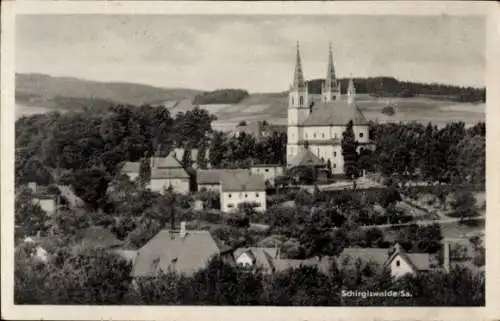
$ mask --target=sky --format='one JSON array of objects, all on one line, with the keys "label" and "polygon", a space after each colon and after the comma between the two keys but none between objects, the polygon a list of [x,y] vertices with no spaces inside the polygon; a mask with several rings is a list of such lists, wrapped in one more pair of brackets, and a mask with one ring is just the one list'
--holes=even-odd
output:
[{"label": "sky", "polygon": [[303,69],[306,79],[324,78],[327,70],[328,45],[331,41],[337,77],[393,76],[400,80],[446,83],[456,85],[485,86],[485,19],[480,17],[448,16],[302,16],[256,15],[250,16],[110,15],[34,15],[16,17],[16,73],[42,73],[54,76],[66,76],[99,81],[114,81],[140,83],[169,88],[190,88],[204,90],[227,88],[242,88],[252,92],[274,92],[287,90],[292,80],[297,40],[300,44]]}]

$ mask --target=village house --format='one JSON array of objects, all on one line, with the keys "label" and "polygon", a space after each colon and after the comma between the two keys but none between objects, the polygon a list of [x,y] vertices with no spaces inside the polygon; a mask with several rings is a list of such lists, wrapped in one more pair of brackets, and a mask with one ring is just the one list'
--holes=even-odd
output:
[{"label": "village house", "polygon": [[180,230],[166,229],[162,230],[137,251],[132,273],[134,278],[141,277],[153,277],[161,273],[175,272],[189,276],[206,267],[210,259],[222,253],[220,249],[208,231],[187,230],[185,222],[180,222]]},{"label": "village house", "polygon": [[247,248],[238,248],[233,253],[235,263],[239,266],[252,270],[259,269],[266,274],[272,274],[281,272],[290,269],[295,269],[301,267],[316,267],[322,272],[327,273],[333,262],[328,258],[321,259],[317,258],[312,258],[304,260],[290,259],[284,259],[280,257],[280,252],[278,248],[249,247]]},{"label": "village house", "polygon": [[32,200],[33,204],[38,205],[50,216],[54,214],[59,206],[66,206],[70,208],[78,208],[84,206],[83,200],[78,197],[69,186],[63,185],[59,185],[43,186],[39,185],[35,182],[29,182],[28,187],[32,193]]},{"label": "village house", "polygon": [[[389,248],[345,248],[337,259],[337,264],[338,268],[355,267],[358,261],[366,263],[374,263],[378,269],[388,268],[393,278],[398,278],[408,274],[416,275],[418,273],[431,271],[439,268],[439,265],[435,257],[428,253],[407,253],[397,242],[393,247]],[[444,259],[443,268],[447,269],[449,265],[449,246],[444,246]]]},{"label": "village house", "polygon": [[200,191],[215,191],[220,192],[221,180],[221,175],[225,174],[236,173],[238,174],[243,173],[247,173],[250,171],[247,169],[201,169],[197,170],[196,174],[197,190]]},{"label": "village house", "polygon": [[284,169],[283,166],[276,164],[255,164],[250,167],[250,171],[253,175],[254,174],[262,175],[266,181],[271,185],[269,186],[275,186],[275,180],[278,176],[283,174]]},{"label": "village house", "polygon": [[252,174],[248,172],[231,172],[221,174],[221,187],[220,196],[221,210],[226,213],[236,211],[238,210],[240,204],[247,203],[251,203],[256,205],[254,209],[262,212],[266,210],[266,187],[264,178],[262,175]]},{"label": "village house", "polygon": [[234,136],[237,137],[244,133],[247,135],[251,135],[257,139],[261,139],[263,138],[272,136],[274,134],[280,135],[287,132],[287,125],[281,125],[271,124],[264,121],[254,121],[252,122],[241,122],[234,128],[233,133]]},{"label": "village house", "polygon": [[186,170],[176,158],[172,152],[166,157],[153,157],[150,159],[151,175],[151,180],[148,186],[152,191],[162,193],[171,186],[174,192],[184,194],[188,194],[190,191],[190,176]]},{"label": "village house", "polygon": [[[150,158],[151,180],[145,185],[151,190],[155,192],[162,193],[171,186],[174,192],[184,194],[190,193],[191,181],[189,173],[183,167],[180,162],[175,156],[175,152],[171,152],[168,156],[164,157],[155,156]],[[140,167],[140,162],[125,162],[122,167],[121,172],[129,177],[133,181],[139,177]]]}]

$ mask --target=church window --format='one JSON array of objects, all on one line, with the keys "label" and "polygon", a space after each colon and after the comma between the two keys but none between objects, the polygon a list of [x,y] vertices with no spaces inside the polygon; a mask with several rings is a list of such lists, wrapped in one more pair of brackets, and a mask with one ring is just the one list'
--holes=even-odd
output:
[{"label": "church window", "polygon": [[359,132],[359,137],[362,138],[363,136],[363,132],[361,132],[360,134]]},{"label": "church window", "polygon": [[322,134],[322,138],[325,138],[325,136],[323,132]]},{"label": "church window", "polygon": [[268,170],[266,167],[265,172],[269,172],[269,168]]},{"label": "church window", "polygon": [[334,158],[335,157],[337,156],[337,152],[335,150],[333,153]]},{"label": "church window", "polygon": [[335,133],[334,136],[335,139],[339,138],[338,137],[337,133]]},{"label": "church window", "polygon": [[308,136],[307,133],[305,133],[305,137],[307,140]]},{"label": "church window", "polygon": [[294,103],[294,98],[292,96],[291,100],[292,102],[292,106]]},{"label": "church window", "polygon": [[231,198],[233,196],[230,194],[228,194],[228,198]]},{"label": "church window", "polygon": [[316,133],[315,134],[314,132],[313,137],[316,138]]},{"label": "church window", "polygon": [[317,149],[317,154],[319,157],[320,151],[319,146]]},{"label": "church window", "polygon": [[336,166],[337,168],[336,163],[331,164],[333,165],[333,168],[336,168]]},{"label": "church window", "polygon": [[301,107],[304,103],[303,100],[303,96],[300,96],[299,100],[300,98],[300,105]]},{"label": "church window", "polygon": [[400,262],[398,259],[396,262],[396,266],[399,267],[400,266]]},{"label": "church window", "polygon": [[255,197],[259,197],[259,193],[254,194],[257,196]]}]

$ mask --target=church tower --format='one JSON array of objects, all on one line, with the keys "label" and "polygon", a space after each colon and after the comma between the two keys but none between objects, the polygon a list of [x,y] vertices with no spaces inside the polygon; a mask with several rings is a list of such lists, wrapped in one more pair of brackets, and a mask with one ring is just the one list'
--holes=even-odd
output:
[{"label": "church tower", "polygon": [[295,67],[293,81],[292,85],[290,86],[288,108],[288,122],[287,163],[298,153],[298,145],[301,138],[300,133],[299,126],[306,120],[310,113],[308,90],[304,77],[302,69],[299,44],[297,42],[297,47]]},{"label": "church tower", "polygon": [[331,43],[329,45],[329,49],[328,66],[326,75],[325,80],[322,87],[322,102],[329,102],[341,99],[340,83],[337,82],[333,61],[333,56],[332,52]]}]

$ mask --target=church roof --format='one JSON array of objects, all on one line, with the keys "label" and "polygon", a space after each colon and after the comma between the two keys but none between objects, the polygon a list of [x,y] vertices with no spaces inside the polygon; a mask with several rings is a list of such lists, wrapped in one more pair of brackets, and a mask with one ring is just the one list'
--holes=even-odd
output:
[{"label": "church roof", "polygon": [[338,100],[340,101],[324,102],[316,102],[312,108],[312,111],[306,120],[301,124],[304,126],[325,126],[338,125],[345,126],[348,122],[352,120],[354,125],[367,125],[368,121],[367,120],[359,108],[355,103],[350,104],[345,100]]},{"label": "church roof", "polygon": [[302,89],[307,88],[302,70],[299,45],[297,42],[297,47],[296,60],[295,69],[294,73],[293,88],[300,89]]},{"label": "church roof", "polygon": [[319,166],[324,165],[324,162],[310,151],[311,150],[304,149],[301,151],[290,161],[289,166],[293,167],[304,166]]}]

